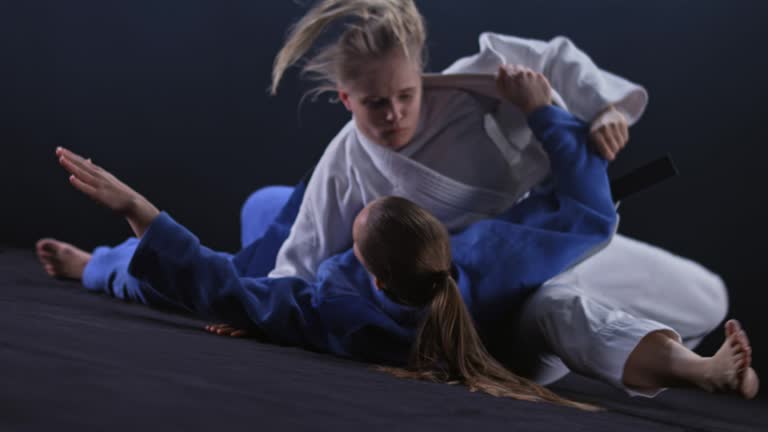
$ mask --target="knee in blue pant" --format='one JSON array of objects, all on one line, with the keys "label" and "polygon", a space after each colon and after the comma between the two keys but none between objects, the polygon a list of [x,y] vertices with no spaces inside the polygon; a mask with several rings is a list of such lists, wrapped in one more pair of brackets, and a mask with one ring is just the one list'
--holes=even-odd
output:
[{"label": "knee in blue pant", "polygon": [[267,186],[257,190],[249,196],[243,205],[241,211],[241,246],[245,247],[263,235],[267,228],[275,219],[293,192],[293,187],[287,186]]}]

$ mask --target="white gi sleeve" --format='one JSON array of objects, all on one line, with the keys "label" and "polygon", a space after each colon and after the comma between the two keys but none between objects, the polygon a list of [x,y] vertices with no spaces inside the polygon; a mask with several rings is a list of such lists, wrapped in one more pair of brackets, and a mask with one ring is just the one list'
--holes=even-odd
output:
[{"label": "white gi sleeve", "polygon": [[559,36],[547,41],[534,40],[487,32],[480,35],[480,52],[472,56],[461,58],[442,73],[472,73],[495,74],[499,65],[504,63],[521,65],[543,73],[549,80],[554,90],[561,96],[570,112],[583,120],[590,122],[609,105],[613,105],[624,114],[630,124],[635,123],[641,116],[647,104],[648,94],[644,88],[623,78],[601,69],[592,61],[590,57],[578,48],[567,37]]},{"label": "white gi sleeve", "polygon": [[278,252],[275,268],[270,272],[269,277],[281,277],[294,276],[313,281],[319,266],[324,260],[351,247],[352,243],[352,226],[355,216],[363,206],[359,194],[350,184],[345,170],[339,167],[339,158],[333,158],[335,146],[331,145],[316,166],[309,182],[297,216],[289,235]]}]

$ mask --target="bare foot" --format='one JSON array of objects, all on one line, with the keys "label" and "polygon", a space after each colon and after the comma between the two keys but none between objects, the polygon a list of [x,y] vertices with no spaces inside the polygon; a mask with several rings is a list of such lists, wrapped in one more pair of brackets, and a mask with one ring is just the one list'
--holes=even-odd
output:
[{"label": "bare foot", "polygon": [[235,328],[230,325],[226,324],[211,324],[204,327],[206,331],[219,335],[225,336],[238,337],[250,337],[251,335],[248,331]]},{"label": "bare foot", "polygon": [[708,372],[700,383],[703,388],[710,391],[735,392],[747,399],[755,398],[759,388],[759,379],[751,364],[751,356],[752,350],[747,335],[736,320],[729,320],[725,326],[726,339],[715,355],[708,360]]},{"label": "bare foot", "polygon": [[36,244],[36,253],[46,273],[53,277],[81,280],[85,267],[91,259],[92,255],[68,243],[49,238],[40,239]]}]

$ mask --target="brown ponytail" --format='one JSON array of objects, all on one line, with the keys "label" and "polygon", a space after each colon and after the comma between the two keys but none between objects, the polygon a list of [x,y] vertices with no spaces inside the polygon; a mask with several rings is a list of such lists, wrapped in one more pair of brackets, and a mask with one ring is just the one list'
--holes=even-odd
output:
[{"label": "brown ponytail", "polygon": [[472,318],[465,305],[455,281],[448,271],[451,262],[449,238],[445,228],[428,212],[409,201],[399,197],[387,197],[375,201],[367,210],[365,225],[357,232],[356,245],[367,268],[382,283],[382,288],[394,301],[429,308],[417,332],[407,369],[386,367],[379,368],[399,377],[454,384],[462,383],[472,391],[481,391],[494,396],[530,401],[544,401],[591,411],[599,410],[594,406],[565,399],[542,386],[509,371],[488,353],[476,329]]},{"label": "brown ponytail", "polygon": [[497,397],[506,397],[529,401],[544,401],[591,411],[599,409],[594,406],[565,399],[544,387],[510,372],[488,353],[475,328],[474,323],[466,308],[455,281],[449,277],[428,306],[429,311],[420,328],[413,349],[409,369],[389,369],[395,376],[447,383],[462,383],[468,387],[470,391],[481,391]]}]

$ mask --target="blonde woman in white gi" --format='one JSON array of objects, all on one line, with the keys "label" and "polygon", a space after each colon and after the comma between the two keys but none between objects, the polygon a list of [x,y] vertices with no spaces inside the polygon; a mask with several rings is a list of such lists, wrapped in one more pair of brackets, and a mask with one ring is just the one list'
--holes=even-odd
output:
[{"label": "blonde woman in white gi", "polygon": [[[547,42],[489,33],[480,35],[480,53],[460,59],[438,75],[423,74],[425,24],[412,0],[329,0],[317,2],[293,28],[274,63],[272,90],[274,94],[287,68],[306,57],[319,35],[335,22],[345,21],[343,34],[305,60],[304,72],[319,83],[315,92],[333,91],[353,116],[327,147],[312,175],[291,233],[280,249],[271,277],[298,276],[312,281],[319,262],[350,247],[353,218],[369,202],[384,195],[404,196],[431,212],[453,232],[523,202],[529,191],[547,187],[548,159],[526,125],[525,115],[498,90],[521,76],[542,73],[552,85],[554,102],[591,124],[594,149],[611,161],[628,141],[628,126],[638,120],[648,102],[645,89],[599,68],[569,40],[560,36]],[[518,324],[511,327],[509,343],[523,348],[511,361],[520,372],[546,385],[572,371],[600,379],[633,394],[651,396],[668,386],[691,385],[710,391],[732,391],[749,398],[757,394],[758,377],[750,366],[751,348],[737,353],[732,346],[748,346],[745,333],[734,320],[725,325],[726,342],[714,357],[700,357],[690,350],[722,322],[727,312],[727,291],[720,277],[698,264],[661,249],[617,234],[604,248],[538,289],[522,306]]]}]

